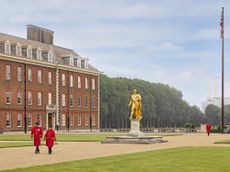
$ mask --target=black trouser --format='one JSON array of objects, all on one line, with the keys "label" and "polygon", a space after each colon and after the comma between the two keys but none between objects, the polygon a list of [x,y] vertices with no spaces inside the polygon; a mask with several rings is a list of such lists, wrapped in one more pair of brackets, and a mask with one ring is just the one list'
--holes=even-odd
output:
[{"label": "black trouser", "polygon": [[48,153],[51,154],[52,152],[52,147],[48,147]]},{"label": "black trouser", "polygon": [[40,153],[39,146],[36,146],[35,153]]}]

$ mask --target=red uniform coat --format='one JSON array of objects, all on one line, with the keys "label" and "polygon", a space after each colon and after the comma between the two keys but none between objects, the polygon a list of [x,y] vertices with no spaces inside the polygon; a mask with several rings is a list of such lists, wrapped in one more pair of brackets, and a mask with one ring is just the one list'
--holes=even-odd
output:
[{"label": "red uniform coat", "polygon": [[212,125],[211,127],[211,124],[207,124],[206,126],[206,130],[208,134],[210,133]]},{"label": "red uniform coat", "polygon": [[52,129],[48,129],[50,130],[47,130],[45,136],[46,142],[46,146],[50,148],[53,147],[55,138],[55,133]]},{"label": "red uniform coat", "polygon": [[31,131],[31,136],[35,137],[34,138],[34,146],[40,146],[41,141],[40,140],[43,134],[42,127],[36,127],[38,126],[34,127],[33,127]]}]

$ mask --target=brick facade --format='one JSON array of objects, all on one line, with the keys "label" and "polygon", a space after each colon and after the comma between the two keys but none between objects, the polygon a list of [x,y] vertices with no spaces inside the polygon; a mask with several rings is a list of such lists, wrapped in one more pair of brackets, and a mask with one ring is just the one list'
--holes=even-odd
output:
[{"label": "brick facade", "polygon": [[[99,72],[94,69],[82,69],[78,67],[52,63],[42,61],[34,60],[34,54],[32,59],[25,58],[10,54],[7,54],[3,51],[6,41],[13,42],[9,36],[6,39],[3,34],[4,40],[1,40],[1,34],[0,37],[0,43],[2,47],[0,54],[0,129],[7,131],[23,131],[30,130],[32,125],[39,120],[43,129],[47,129],[48,125],[52,124],[62,130],[75,130],[82,129],[86,130],[91,129],[99,129]],[[68,50],[53,46],[54,52],[60,59],[63,54],[71,53],[77,57],[72,50]],[[42,47],[44,51],[48,51],[47,47],[44,47],[43,43],[32,42],[33,49]],[[27,43],[27,40],[18,38],[18,42],[22,42]],[[49,73],[51,73],[52,82],[50,83]],[[63,84],[63,79],[65,80],[65,84]],[[33,45],[39,45],[36,47]]]}]

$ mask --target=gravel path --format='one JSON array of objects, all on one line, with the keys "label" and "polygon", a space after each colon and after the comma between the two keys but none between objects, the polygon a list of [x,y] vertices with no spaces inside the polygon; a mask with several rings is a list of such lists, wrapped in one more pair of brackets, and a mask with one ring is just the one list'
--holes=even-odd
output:
[{"label": "gravel path", "polygon": [[216,141],[230,140],[230,135],[224,134],[212,134],[208,137],[205,133],[198,133],[194,134],[186,134],[179,136],[174,136],[164,137],[163,139],[169,142],[147,145],[139,144],[103,144],[96,142],[61,142],[55,145],[52,156],[47,154],[47,148],[44,146],[41,147],[41,154],[34,154],[34,147],[4,148],[0,148],[0,170],[9,169],[39,165],[50,164],[69,161],[76,160],[85,159],[115,155],[125,154],[130,153],[147,151],[152,150],[172,148],[188,146],[219,146],[230,147],[230,145],[220,145],[212,144]]}]

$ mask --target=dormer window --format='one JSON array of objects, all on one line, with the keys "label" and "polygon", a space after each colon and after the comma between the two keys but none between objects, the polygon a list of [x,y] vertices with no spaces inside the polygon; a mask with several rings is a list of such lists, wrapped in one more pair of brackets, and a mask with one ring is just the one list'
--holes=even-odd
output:
[{"label": "dormer window", "polygon": [[21,44],[17,44],[16,47],[16,56],[22,56],[22,48]]},{"label": "dormer window", "polygon": [[39,47],[37,50],[37,60],[42,60],[42,49]]},{"label": "dormer window", "polygon": [[29,45],[27,48],[27,56],[28,58],[32,58],[32,47]]},{"label": "dormer window", "polygon": [[81,60],[81,68],[85,68],[85,60]]},{"label": "dormer window", "polygon": [[70,64],[70,66],[74,66],[74,60],[73,56],[70,56],[69,66]]},{"label": "dormer window", "polygon": [[53,54],[50,50],[48,53],[48,62],[54,63],[53,62]]},{"label": "dormer window", "polygon": [[88,69],[88,59],[85,59],[84,62],[85,64],[84,65],[85,69]]},{"label": "dormer window", "polygon": [[81,65],[81,59],[79,57],[77,60],[77,67],[79,67],[80,69]]},{"label": "dormer window", "polygon": [[5,44],[5,54],[11,54],[11,47],[9,46],[11,46],[9,41],[6,41]]}]

